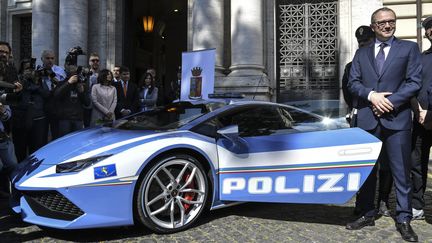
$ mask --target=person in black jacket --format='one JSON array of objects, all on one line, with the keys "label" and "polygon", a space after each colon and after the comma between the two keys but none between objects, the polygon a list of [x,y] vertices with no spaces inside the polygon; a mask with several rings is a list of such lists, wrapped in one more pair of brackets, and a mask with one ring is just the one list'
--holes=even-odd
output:
[{"label": "person in black jacket", "polygon": [[[390,169],[388,165],[382,162],[379,167],[379,184],[378,207],[378,213],[383,216],[390,217],[390,212],[388,208],[388,204],[389,196],[393,182],[390,172]],[[348,107],[351,114],[350,126],[355,127],[356,125],[356,102],[349,91],[347,86],[352,62],[350,62],[345,66],[344,74],[342,80],[342,88],[344,99]],[[375,34],[370,26],[363,25],[358,27],[355,33],[359,48],[367,46],[375,40]],[[358,200],[356,200],[354,214],[359,214],[362,210],[358,204]]]},{"label": "person in black jacket", "polygon": [[[84,127],[83,120],[83,112],[84,106],[89,106],[91,101],[90,97],[89,92],[86,91],[88,88],[85,81],[79,80],[78,75],[68,75],[71,77],[66,81],[60,82],[56,88],[54,92],[54,97],[58,103],[58,104],[61,109],[58,109],[57,113],[59,120],[59,135],[63,136],[71,132],[79,130]],[[76,66],[70,66],[65,68],[67,69],[69,74],[76,73]]]},{"label": "person in black jacket", "polygon": [[[425,205],[424,195],[427,183],[428,171],[429,156],[432,145],[432,61],[432,47],[422,53],[422,87],[417,97],[412,105],[416,119],[413,120],[412,143],[412,150],[411,155],[412,165],[411,169],[412,189],[412,211],[414,220],[421,220],[425,219],[425,214],[423,209]],[[422,24],[425,30],[425,35],[432,44],[432,15],[423,21]]]},{"label": "person in black jacket", "polygon": [[[375,36],[375,35],[371,27],[363,25],[359,27],[358,27],[355,33],[356,38],[358,43],[358,47],[361,48],[368,45],[374,40]],[[352,96],[348,90],[347,85],[349,77],[349,73],[353,62],[349,62],[345,67],[343,76],[342,81],[342,86],[343,96],[346,103],[349,109],[350,112],[353,107],[353,100]]]},{"label": "person in black jacket", "polygon": [[42,86],[41,78],[35,74],[31,59],[23,59],[21,62],[19,72],[19,78],[23,86],[23,89],[20,94],[19,102],[11,107],[13,115],[11,120],[12,122],[12,127],[13,141],[15,145],[15,151],[18,162],[24,160],[27,156],[46,144],[47,142],[47,120],[46,113],[44,108],[45,104],[45,100],[49,97],[49,90],[44,89]]},{"label": "person in black jacket", "polygon": [[117,90],[117,105],[115,110],[116,118],[121,118],[129,115],[138,111],[139,107],[139,93],[137,84],[136,84],[130,80],[130,73],[128,68],[123,65],[120,69],[120,74],[121,80],[113,83]]}]

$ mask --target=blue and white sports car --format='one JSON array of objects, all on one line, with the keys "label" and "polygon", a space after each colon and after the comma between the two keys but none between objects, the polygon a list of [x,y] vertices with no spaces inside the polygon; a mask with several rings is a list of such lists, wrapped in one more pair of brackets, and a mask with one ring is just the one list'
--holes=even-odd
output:
[{"label": "blue and white sports car", "polygon": [[381,141],[359,128],[340,129],[338,124],[294,107],[269,102],[249,101],[224,102],[218,101],[191,101],[176,103],[131,116],[113,123],[76,132],[54,141],[30,156],[13,180],[15,204],[12,209],[21,213],[24,221],[43,226],[64,229],[119,226],[141,223],[156,232],[169,233],[189,228],[200,216],[206,208],[215,209],[237,202],[263,202],[341,204],[347,202],[359,189],[373,168],[381,148]]}]

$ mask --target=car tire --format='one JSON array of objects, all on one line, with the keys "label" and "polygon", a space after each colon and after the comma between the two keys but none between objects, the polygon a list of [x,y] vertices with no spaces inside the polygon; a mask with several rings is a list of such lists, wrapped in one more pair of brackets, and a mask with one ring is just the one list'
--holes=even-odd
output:
[{"label": "car tire", "polygon": [[144,176],[140,183],[135,203],[138,220],[148,228],[158,233],[174,233],[188,228],[197,220],[204,210],[209,192],[207,174],[198,160],[188,155],[182,154],[176,154],[161,158],[146,171]]}]

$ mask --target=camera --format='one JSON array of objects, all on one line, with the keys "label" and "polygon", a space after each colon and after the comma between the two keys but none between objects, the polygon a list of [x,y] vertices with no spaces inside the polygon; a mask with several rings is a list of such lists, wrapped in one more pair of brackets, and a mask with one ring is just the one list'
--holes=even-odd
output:
[{"label": "camera", "polygon": [[78,46],[71,48],[67,53],[67,55],[65,59],[65,65],[70,66],[77,66],[77,57],[80,55],[85,55],[85,54],[80,46]]},{"label": "camera", "polygon": [[0,62],[0,103],[5,104],[9,104],[11,103],[11,99],[8,96],[13,94],[13,90],[17,88],[17,86],[13,83],[11,83],[3,79],[8,75],[7,71],[8,72],[6,65],[2,66],[2,64],[4,64],[1,60]]},{"label": "camera", "polygon": [[71,48],[67,53],[67,55],[65,59],[65,66],[66,72],[70,75],[77,75],[78,77],[78,82],[85,82],[87,78],[93,74],[89,69],[82,66],[77,66],[77,59],[79,55],[85,55],[85,53],[80,46],[78,46]]},{"label": "camera", "polygon": [[38,65],[35,69],[35,74],[39,76],[40,77],[46,77],[55,78],[56,75],[51,68],[46,68],[40,65]]}]

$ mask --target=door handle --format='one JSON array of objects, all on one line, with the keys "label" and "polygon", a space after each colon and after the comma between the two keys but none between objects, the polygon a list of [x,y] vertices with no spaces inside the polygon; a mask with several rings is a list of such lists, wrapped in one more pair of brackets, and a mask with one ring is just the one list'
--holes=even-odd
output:
[{"label": "door handle", "polygon": [[340,150],[338,153],[339,155],[344,156],[349,155],[347,156],[353,155],[368,154],[372,153],[373,149],[370,147],[366,147],[368,148],[362,148],[348,149]]}]

